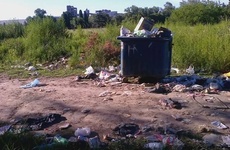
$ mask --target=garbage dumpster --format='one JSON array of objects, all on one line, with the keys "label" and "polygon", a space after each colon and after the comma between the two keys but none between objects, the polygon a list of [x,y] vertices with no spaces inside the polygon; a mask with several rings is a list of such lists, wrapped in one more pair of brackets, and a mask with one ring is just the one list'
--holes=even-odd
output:
[{"label": "garbage dumpster", "polygon": [[121,41],[121,72],[124,77],[130,77],[132,76],[137,77],[137,76],[141,77],[145,77],[162,78],[170,74],[171,66],[172,44],[172,37],[168,38],[157,38],[135,37],[129,37],[121,36],[116,38]]}]

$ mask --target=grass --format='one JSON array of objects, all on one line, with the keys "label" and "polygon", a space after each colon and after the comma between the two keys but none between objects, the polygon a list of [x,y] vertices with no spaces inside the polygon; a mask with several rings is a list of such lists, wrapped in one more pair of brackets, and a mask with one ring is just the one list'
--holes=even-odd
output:
[{"label": "grass", "polygon": [[190,65],[196,66],[195,68],[208,71],[209,72],[225,72],[230,70],[230,57],[227,56],[230,52],[229,46],[230,48],[229,35],[230,35],[229,26],[230,23],[226,21],[221,22],[221,23],[213,25],[205,25],[187,26],[178,24],[174,25],[168,25],[167,27],[172,31],[173,35],[173,42],[174,44],[173,49],[173,53],[172,62],[173,66],[181,68],[186,68]]},{"label": "grass", "polygon": [[65,68],[65,69],[62,68],[53,70],[49,70],[44,68],[38,67],[36,71],[38,72],[38,76],[34,76],[30,74],[33,73],[29,71],[24,68],[13,68],[10,66],[0,66],[0,73],[4,73],[5,74],[10,78],[18,78],[23,79],[23,78],[40,77],[64,77],[78,75],[82,75],[85,70],[85,68],[81,67],[73,69],[69,68]]}]

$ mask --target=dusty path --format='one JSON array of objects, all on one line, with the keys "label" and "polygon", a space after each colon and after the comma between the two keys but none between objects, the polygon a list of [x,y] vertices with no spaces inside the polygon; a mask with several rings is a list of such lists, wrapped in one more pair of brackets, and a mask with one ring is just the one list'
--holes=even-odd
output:
[{"label": "dusty path", "polygon": [[[14,119],[18,119],[28,117],[32,117],[44,115],[51,113],[58,113],[67,118],[66,122],[72,125],[68,131],[71,135],[79,127],[88,127],[93,131],[97,132],[100,136],[104,134],[111,134],[113,128],[120,123],[132,122],[141,126],[150,125],[156,128],[166,126],[179,129],[191,130],[197,132],[202,125],[215,129],[226,134],[230,134],[229,129],[225,130],[218,129],[211,125],[211,122],[217,120],[222,122],[226,125],[230,127],[230,109],[221,109],[203,108],[197,103],[196,103],[188,93],[181,93],[173,92],[166,95],[149,93],[144,91],[144,85],[136,84],[129,84],[125,83],[112,85],[108,84],[104,87],[97,86],[94,81],[89,80],[78,82],[73,80],[76,77],[56,78],[39,78],[40,82],[47,85],[25,89],[19,87],[33,81],[33,79],[22,80],[12,79],[2,75],[0,78],[0,120],[3,122],[9,122]],[[209,97],[197,97],[198,101],[203,104],[213,106],[219,106],[226,107],[221,101],[223,101],[230,108],[230,92],[223,91],[218,95],[215,94],[210,96],[219,97],[220,101]],[[160,105],[158,101],[161,99],[167,99],[170,98],[179,102],[183,105],[183,108],[179,110],[175,109],[166,109]],[[45,131],[51,133],[60,132],[58,128],[63,122],[50,127]],[[177,121],[171,116],[172,114],[177,115],[184,119],[181,121]],[[101,97],[98,95],[107,90],[107,96]],[[82,110],[91,110],[87,113],[83,113]]]}]

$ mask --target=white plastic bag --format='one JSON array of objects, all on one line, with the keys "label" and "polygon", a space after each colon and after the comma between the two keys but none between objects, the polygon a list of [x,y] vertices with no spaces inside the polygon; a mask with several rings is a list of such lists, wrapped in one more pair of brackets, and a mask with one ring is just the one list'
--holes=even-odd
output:
[{"label": "white plastic bag", "polygon": [[90,128],[86,127],[82,128],[77,128],[77,129],[74,134],[76,137],[81,136],[85,136],[83,137],[88,136],[89,136],[91,132]]},{"label": "white plastic bag", "polygon": [[94,70],[92,66],[88,66],[90,67],[86,68],[86,72],[83,74],[89,75],[95,72],[94,71]]},{"label": "white plastic bag", "polygon": [[186,69],[186,72],[189,74],[194,74],[195,73],[194,68],[194,66],[190,65],[189,68]]}]

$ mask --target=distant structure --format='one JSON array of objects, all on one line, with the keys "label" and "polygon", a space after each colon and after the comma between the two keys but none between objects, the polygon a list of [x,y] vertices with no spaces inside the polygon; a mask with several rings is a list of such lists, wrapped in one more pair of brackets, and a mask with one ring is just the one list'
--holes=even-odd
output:
[{"label": "distant structure", "polygon": [[89,17],[90,12],[89,9],[87,9],[84,11]]},{"label": "distant structure", "polygon": [[111,17],[116,17],[114,16],[118,15],[117,11],[113,11],[105,9],[101,9],[103,10],[96,10],[95,12],[96,14],[103,13],[107,14]]},{"label": "distant structure", "polygon": [[0,25],[5,25],[15,23],[25,24],[26,23],[26,19],[15,19],[11,20],[0,20]]},{"label": "distant structure", "polygon": [[69,5],[67,5],[67,12],[70,13],[73,17],[77,17],[78,13],[77,12],[77,8],[73,6]]}]

